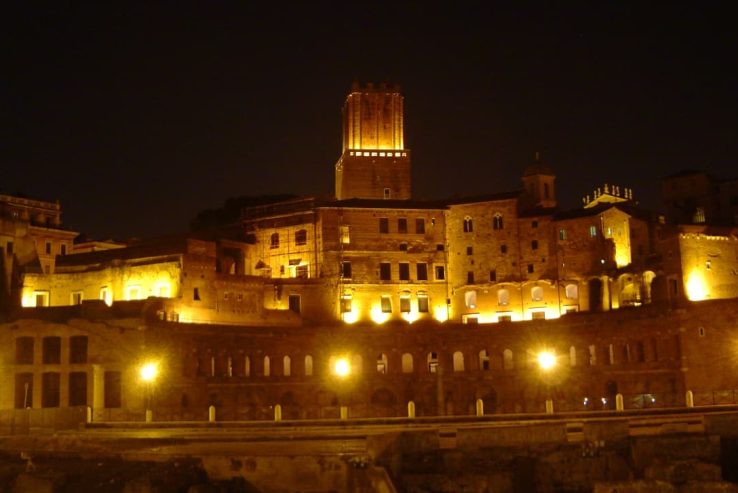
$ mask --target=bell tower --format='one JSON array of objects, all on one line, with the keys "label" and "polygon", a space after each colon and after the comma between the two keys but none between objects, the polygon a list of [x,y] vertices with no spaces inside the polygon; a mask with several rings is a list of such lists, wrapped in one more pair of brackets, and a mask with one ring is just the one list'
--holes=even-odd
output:
[{"label": "bell tower", "polygon": [[404,128],[403,99],[398,86],[383,83],[377,85],[370,83],[362,86],[354,82],[351,92],[347,97],[342,110],[343,126],[343,145],[342,154],[335,167],[335,194],[337,199],[341,200],[353,198],[374,199],[399,199],[406,200],[411,198],[411,182],[410,151],[404,148]]}]

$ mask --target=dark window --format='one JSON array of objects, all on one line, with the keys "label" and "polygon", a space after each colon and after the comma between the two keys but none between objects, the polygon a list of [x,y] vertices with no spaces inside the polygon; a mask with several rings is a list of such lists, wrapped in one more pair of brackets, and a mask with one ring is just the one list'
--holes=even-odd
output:
[{"label": "dark window", "polygon": [[416,218],[415,223],[415,230],[416,234],[424,234],[425,232],[425,222],[424,218]]},{"label": "dark window", "polygon": [[417,299],[418,301],[418,312],[423,313],[427,313],[429,310],[429,306],[428,297],[424,295],[423,296],[419,295]]},{"label": "dark window", "polygon": [[466,249],[466,254],[469,255],[473,255],[473,247],[471,246],[467,246]]},{"label": "dark window", "polygon": [[489,274],[489,278],[490,282],[496,282],[497,278],[496,274],[496,270],[490,270]]},{"label": "dark window", "polygon": [[382,296],[381,299],[381,309],[383,313],[390,313],[392,312],[391,299],[389,296]]},{"label": "dark window", "polygon": [[467,284],[474,284],[474,273],[473,271],[469,271],[467,274]]},{"label": "dark window", "polygon": [[408,247],[408,244],[406,243],[401,243],[399,247],[400,251],[407,251]]},{"label": "dark window", "polygon": [[43,337],[42,356],[42,360],[43,364],[61,364],[61,338],[53,336],[52,337]]},{"label": "dark window", "polygon": [[274,249],[279,247],[280,240],[279,239],[279,233],[273,233],[270,238],[270,248]]},{"label": "dark window", "polygon": [[533,220],[531,223],[531,227],[534,228],[538,228],[538,222],[537,220]]},{"label": "dark window", "polygon": [[503,216],[498,214],[493,217],[493,229],[495,230],[499,230],[503,229]]},{"label": "dark window", "polygon": [[288,302],[289,310],[290,310],[298,314],[301,313],[301,300],[300,295],[294,295],[292,294],[288,296]]},{"label": "dark window", "polygon": [[14,252],[14,245],[13,241],[8,241],[6,245],[6,252],[8,255],[12,255]]},{"label": "dark window", "polygon": [[438,280],[444,280],[445,278],[445,270],[444,266],[435,266],[435,279]]},{"label": "dark window", "polygon": [[33,373],[17,373],[15,376],[15,408],[20,409],[24,409],[33,406],[32,396],[33,396]]},{"label": "dark window", "polygon": [[121,408],[121,373],[117,371],[106,371],[104,374],[104,408]]},{"label": "dark window", "polygon": [[410,298],[406,296],[401,296],[400,299],[400,312],[405,313],[409,313],[411,310],[411,305]]},{"label": "dark window", "polygon": [[70,364],[83,364],[87,363],[88,349],[88,336],[72,336],[70,339],[70,356],[69,360]]},{"label": "dark window", "polygon": [[533,273],[534,271],[534,265],[532,264],[528,264],[527,269],[528,273]]},{"label": "dark window", "polygon": [[31,337],[20,337],[16,339],[15,356],[15,364],[33,364],[34,356],[34,339]]},{"label": "dark window", "polygon": [[533,250],[537,250],[539,245],[537,240],[532,240],[531,243],[531,249]]},{"label": "dark window", "polygon": [[87,372],[71,372],[69,375],[69,406],[87,406]]},{"label": "dark window", "polygon": [[61,244],[60,249],[60,253],[62,256],[66,255],[67,251],[66,250],[67,247],[66,244]]},{"label": "dark window", "polygon": [[416,266],[417,280],[422,281],[428,280],[428,276],[427,265],[426,263],[417,263]]},{"label": "dark window", "polygon": [[500,250],[502,254],[506,254],[508,250],[506,245],[502,244],[504,245],[501,245]]},{"label": "dark window", "polygon": [[405,218],[398,218],[398,233],[407,233],[407,219]]},{"label": "dark window", "polygon": [[51,242],[46,242],[45,247],[45,253],[48,255],[50,255],[52,250],[52,246]]},{"label": "dark window", "polygon": [[468,217],[464,219],[463,224],[463,231],[466,232],[473,232],[473,223],[472,218]]},{"label": "dark window", "polygon": [[42,374],[42,400],[41,404],[43,408],[55,407],[59,407],[60,403],[60,374],[57,372],[47,372]]},{"label": "dark window", "polygon": [[304,230],[298,230],[295,234],[295,241],[296,245],[305,245],[307,242],[307,231],[303,229]]},{"label": "dark window", "polygon": [[196,286],[193,290],[193,300],[196,301],[200,301],[200,297],[199,288],[197,287]]},{"label": "dark window", "polygon": [[380,263],[380,280],[391,280],[391,264],[387,262],[384,262]]},{"label": "dark window", "polygon": [[389,233],[389,222],[388,218],[379,218],[379,232],[382,233]]},{"label": "dark window", "polygon": [[444,244],[437,244],[436,246],[436,250],[439,251],[444,251],[445,249],[445,248]]},{"label": "dark window", "polygon": [[346,279],[351,279],[352,277],[352,269],[351,262],[345,261],[343,262],[342,263],[342,277]]},{"label": "dark window", "polygon": [[403,263],[399,263],[399,279],[405,281],[411,280],[410,279],[410,274],[409,263],[407,263],[401,262]]}]

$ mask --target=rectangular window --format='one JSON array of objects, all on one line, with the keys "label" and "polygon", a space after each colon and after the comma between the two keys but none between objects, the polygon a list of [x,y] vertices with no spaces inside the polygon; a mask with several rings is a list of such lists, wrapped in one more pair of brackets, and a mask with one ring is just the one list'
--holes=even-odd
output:
[{"label": "rectangular window", "polygon": [[407,225],[407,219],[405,218],[398,218],[398,233],[407,233],[408,230]]},{"label": "rectangular window", "polygon": [[[384,188],[383,195],[385,200],[386,199],[390,199],[391,197],[391,189],[389,188]],[[372,155],[376,155],[376,153],[372,153]]]},{"label": "rectangular window", "polygon": [[424,218],[416,218],[415,223],[415,230],[416,234],[424,234],[425,232],[425,222]]},{"label": "rectangular window", "polygon": [[531,243],[531,249],[533,250],[537,250],[539,245],[537,240],[532,240]]},{"label": "rectangular window", "polygon": [[405,281],[411,280],[410,279],[410,274],[409,263],[408,263],[403,262],[399,263],[399,279]]},{"label": "rectangular window", "polygon": [[350,313],[352,310],[352,297],[349,295],[344,295],[341,299],[341,313]]},{"label": "rectangular window", "polygon": [[69,360],[70,364],[86,364],[88,355],[88,336],[72,336],[70,339],[70,351]]},{"label": "rectangular window", "polygon": [[193,288],[193,300],[196,301],[200,301],[200,294],[199,289],[200,288],[197,287]]},{"label": "rectangular window", "polygon": [[42,352],[42,360],[43,364],[61,364],[61,338],[55,336],[43,337]]},{"label": "rectangular window", "polygon": [[400,311],[403,313],[409,313],[411,310],[411,304],[410,297],[408,296],[401,296],[400,299]]},{"label": "rectangular window", "polygon": [[381,296],[381,309],[383,313],[390,313],[392,312],[391,299],[389,296]]},{"label": "rectangular window", "polygon": [[121,408],[121,372],[117,371],[106,371],[104,374],[104,408]]},{"label": "rectangular window", "polygon": [[419,294],[417,298],[418,304],[418,312],[423,313],[427,313],[429,310],[429,303],[428,296]]},{"label": "rectangular window", "polygon": [[15,408],[20,409],[29,408],[33,406],[33,373],[17,373],[15,376]]},{"label": "rectangular window", "polygon": [[63,243],[60,246],[60,255],[65,256],[67,252],[67,245]]},{"label": "rectangular window", "polygon": [[567,239],[567,234],[565,229],[560,229],[559,232],[559,240],[563,241]]},{"label": "rectangular window", "polygon": [[445,249],[445,248],[444,244],[437,244],[436,246],[436,250],[439,251],[444,251]]},{"label": "rectangular window", "polygon": [[497,281],[496,270],[490,270],[489,275],[489,281],[491,282],[495,282]]},{"label": "rectangular window", "polygon": [[76,292],[71,293],[71,301],[72,305],[79,305],[82,303],[83,297],[83,293],[80,291]]},{"label": "rectangular window", "polygon": [[467,274],[467,284],[474,284],[474,272],[472,271],[468,271]]},{"label": "rectangular window", "polygon": [[595,225],[589,227],[589,236],[593,238],[597,236],[597,229]]},{"label": "rectangular window", "polygon": [[528,263],[527,268],[528,273],[534,273],[534,266],[533,264],[529,264]]},{"label": "rectangular window", "polygon": [[345,279],[351,279],[352,277],[352,269],[351,262],[347,261],[343,261],[345,262],[342,262],[342,277]]},{"label": "rectangular window", "polygon": [[69,377],[69,407],[80,406],[87,406],[87,372],[70,372]]},{"label": "rectangular window", "polygon": [[537,220],[533,220],[531,223],[531,227],[534,228],[538,228],[538,222]]},{"label": "rectangular window", "polygon": [[46,372],[42,374],[42,397],[41,401],[42,407],[47,408],[59,407],[60,403],[60,374],[57,372]]},{"label": "rectangular window", "polygon": [[379,218],[379,232],[382,233],[389,233],[389,222],[388,218]]},{"label": "rectangular window", "polygon": [[302,313],[301,312],[301,299],[300,295],[289,294],[288,299],[288,306],[290,310],[298,314]]},{"label": "rectangular window", "polygon": [[428,275],[427,264],[425,263],[417,263],[416,268],[417,280],[421,281],[425,281],[428,280]]},{"label": "rectangular window", "polygon": [[34,360],[34,337],[20,337],[15,340],[15,364],[33,364]]},{"label": "rectangular window", "polygon": [[342,225],[344,226],[340,226],[339,230],[340,234],[340,240],[342,244],[349,244],[350,242],[350,227],[347,225]]},{"label": "rectangular window", "polygon": [[8,241],[6,245],[6,254],[11,255],[14,253],[14,245],[13,241]]},{"label": "rectangular window", "polygon": [[309,267],[307,264],[304,264],[296,266],[295,271],[295,277],[298,278],[307,279],[309,276]]},{"label": "rectangular window", "polygon": [[380,280],[388,281],[391,280],[391,264],[388,262],[381,262],[380,265]]},{"label": "rectangular window", "polygon": [[45,251],[46,255],[51,255],[52,249],[52,243],[47,241],[45,244]]},{"label": "rectangular window", "polygon": [[435,280],[445,280],[445,270],[444,266],[439,265],[435,265]]},{"label": "rectangular window", "polygon": [[473,255],[473,247],[471,246],[467,246],[466,249],[466,254],[469,255]]}]

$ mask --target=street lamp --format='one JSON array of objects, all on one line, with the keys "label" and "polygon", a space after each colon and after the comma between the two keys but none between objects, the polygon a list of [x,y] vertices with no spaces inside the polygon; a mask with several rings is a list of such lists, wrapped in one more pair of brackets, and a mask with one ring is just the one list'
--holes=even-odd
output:
[{"label": "street lamp", "polygon": [[145,422],[152,422],[152,414],[151,406],[152,400],[152,388],[159,374],[159,362],[150,361],[143,364],[140,369],[139,372],[140,377],[145,386]]}]

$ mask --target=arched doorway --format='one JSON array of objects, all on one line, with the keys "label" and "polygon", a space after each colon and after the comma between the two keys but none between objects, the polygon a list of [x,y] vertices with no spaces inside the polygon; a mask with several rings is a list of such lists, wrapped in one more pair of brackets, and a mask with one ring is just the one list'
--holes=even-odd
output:
[{"label": "arched doorway", "polygon": [[595,278],[588,281],[589,295],[589,307],[590,311],[597,312],[602,311],[602,282],[599,278]]}]

